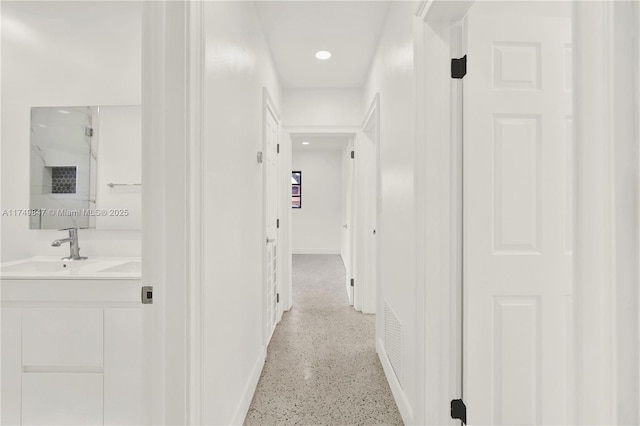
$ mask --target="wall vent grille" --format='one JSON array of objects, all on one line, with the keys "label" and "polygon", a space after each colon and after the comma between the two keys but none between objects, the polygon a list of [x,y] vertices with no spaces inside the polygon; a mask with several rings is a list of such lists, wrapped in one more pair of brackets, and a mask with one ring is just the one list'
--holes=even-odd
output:
[{"label": "wall vent grille", "polygon": [[396,314],[385,300],[384,311],[384,348],[390,363],[401,386],[402,386],[402,362],[402,326]]}]

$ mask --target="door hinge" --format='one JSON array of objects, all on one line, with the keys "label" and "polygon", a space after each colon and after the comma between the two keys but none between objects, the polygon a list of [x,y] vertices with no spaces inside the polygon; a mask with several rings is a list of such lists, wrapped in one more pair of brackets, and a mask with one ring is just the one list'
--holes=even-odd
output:
[{"label": "door hinge", "polygon": [[354,159],[355,157],[355,152],[353,151],[351,151],[350,154],[351,159]]},{"label": "door hinge", "polygon": [[277,293],[276,302],[279,303],[279,293]]},{"label": "door hinge", "polygon": [[461,58],[457,59],[451,59],[451,78],[458,79],[462,79],[466,75],[467,71],[467,54]]},{"label": "door hinge", "polygon": [[143,286],[141,289],[141,300],[142,304],[153,304],[153,287],[151,286]]},{"label": "door hinge", "polygon": [[280,144],[277,144],[277,152],[279,155],[280,149]]},{"label": "door hinge", "polygon": [[276,221],[276,226],[279,230],[280,225],[280,221],[278,218]]},{"label": "door hinge", "polygon": [[461,419],[462,423],[466,425],[466,406],[462,399],[455,399],[451,401],[450,405],[451,419]]},{"label": "door hinge", "polygon": [[354,278],[351,278],[350,281],[350,286],[353,287],[354,287],[354,280],[355,282]]},{"label": "door hinge", "polygon": [[257,162],[260,163],[258,164],[263,163],[263,153],[262,151],[258,151],[257,154]]},{"label": "door hinge", "polygon": [[90,127],[85,127],[85,135],[89,137],[92,137],[94,134],[94,129]]}]

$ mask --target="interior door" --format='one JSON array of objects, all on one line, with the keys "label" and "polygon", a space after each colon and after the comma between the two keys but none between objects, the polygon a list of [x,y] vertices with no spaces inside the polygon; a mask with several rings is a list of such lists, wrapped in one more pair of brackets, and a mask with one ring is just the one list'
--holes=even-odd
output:
[{"label": "interior door", "polygon": [[375,267],[373,253],[375,253],[374,238],[375,222],[372,221],[375,209],[375,201],[372,197],[374,173],[372,161],[374,146],[368,136],[363,133],[359,133],[356,138],[354,164],[355,180],[355,210],[354,219],[355,231],[354,276],[355,280],[354,295],[354,308],[365,313],[375,313],[375,276],[374,271]]},{"label": "interior door", "polygon": [[264,162],[266,167],[265,198],[266,241],[265,272],[266,295],[265,302],[265,345],[269,342],[278,320],[278,305],[279,301],[278,286],[278,216],[278,154],[279,128],[277,120],[271,108],[266,108],[265,127],[266,137]]},{"label": "interior door", "polygon": [[378,103],[376,98],[362,131],[365,135],[362,152],[366,184],[363,188],[365,198],[363,204],[366,227],[366,258],[367,282],[363,306],[363,313],[376,313],[377,259],[377,227],[378,211],[380,207],[380,200],[378,192]]},{"label": "interior door", "polygon": [[346,281],[348,300],[350,305],[354,306],[354,288],[351,284],[354,277],[355,247],[355,228],[354,224],[355,186],[354,161],[351,157],[351,153],[354,149],[353,142],[351,142],[348,149],[349,157],[347,169],[347,174],[346,214],[347,254],[347,268]]},{"label": "interior door", "polygon": [[571,22],[569,17],[552,17],[554,10],[528,5],[526,14],[516,12],[494,16],[481,15],[473,9],[467,19],[468,74],[464,79],[464,262],[464,395],[468,424],[569,424],[571,339],[571,145]]}]

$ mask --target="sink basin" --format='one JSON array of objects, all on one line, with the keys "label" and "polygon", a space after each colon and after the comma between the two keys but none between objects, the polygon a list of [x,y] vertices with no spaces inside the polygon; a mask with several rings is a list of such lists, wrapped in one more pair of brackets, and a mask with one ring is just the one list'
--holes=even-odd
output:
[{"label": "sink basin", "polygon": [[141,263],[139,257],[93,257],[87,260],[69,261],[64,261],[57,257],[43,256],[37,256],[0,264],[0,280],[33,279],[139,279],[141,275]]},{"label": "sink basin", "polygon": [[9,265],[1,266],[0,272],[8,272],[12,273],[17,272],[27,272],[31,273],[44,272],[61,272],[72,269],[75,269],[79,267],[86,266],[89,262],[81,261],[61,261],[32,261]]},{"label": "sink basin", "polygon": [[141,273],[141,261],[132,261],[125,263],[121,264],[104,269],[102,269],[98,272],[108,272],[121,273],[119,272],[125,273],[130,272]]}]

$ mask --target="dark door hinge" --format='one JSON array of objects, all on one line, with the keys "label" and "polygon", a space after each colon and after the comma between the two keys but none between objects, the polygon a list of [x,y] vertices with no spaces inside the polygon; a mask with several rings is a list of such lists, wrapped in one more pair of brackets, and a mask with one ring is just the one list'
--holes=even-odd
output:
[{"label": "dark door hinge", "polygon": [[354,280],[355,282],[354,278],[351,278],[350,281],[350,286],[353,287],[354,287]]},{"label": "dark door hinge", "polygon": [[281,145],[277,144],[277,153],[281,152],[280,151],[280,146]]},{"label": "dark door hinge", "polygon": [[277,298],[276,302],[279,303],[279,293],[277,293],[277,295],[276,300]]},{"label": "dark door hinge", "polygon": [[455,399],[451,401],[450,405],[451,419],[461,419],[462,423],[466,425],[466,419],[467,421],[466,412],[466,406],[462,399]]},{"label": "dark door hinge", "polygon": [[458,79],[462,79],[466,75],[467,71],[467,54],[461,58],[455,59],[455,58],[451,60],[451,78]]},{"label": "dark door hinge", "polygon": [[276,227],[279,228],[280,226],[280,221],[278,218],[276,221]]},{"label": "dark door hinge", "polygon": [[354,159],[355,157],[355,152],[353,151],[351,151],[350,154],[351,159]]}]

